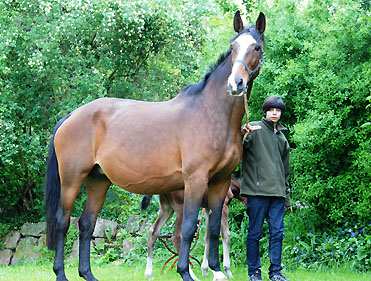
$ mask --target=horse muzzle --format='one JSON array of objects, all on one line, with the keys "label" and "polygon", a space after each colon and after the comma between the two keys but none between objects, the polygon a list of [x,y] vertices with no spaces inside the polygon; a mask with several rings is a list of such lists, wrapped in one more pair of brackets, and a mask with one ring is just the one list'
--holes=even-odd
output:
[{"label": "horse muzzle", "polygon": [[237,78],[235,82],[234,80],[231,84],[229,81],[227,88],[228,93],[233,96],[239,96],[243,95],[243,93],[247,91],[247,83],[244,82],[242,78]]}]

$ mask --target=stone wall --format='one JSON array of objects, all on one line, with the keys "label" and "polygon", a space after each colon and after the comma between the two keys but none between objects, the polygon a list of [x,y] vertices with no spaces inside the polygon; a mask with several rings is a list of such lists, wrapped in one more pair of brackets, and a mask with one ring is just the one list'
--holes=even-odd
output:
[{"label": "stone wall", "polygon": [[[5,250],[0,250],[0,265],[13,265],[25,261],[35,261],[42,258],[42,248],[46,247],[46,222],[40,222],[38,223],[27,223],[22,226],[21,229],[12,231],[4,238]],[[111,242],[115,239],[118,231],[118,224],[115,222],[99,218],[98,217],[92,238],[92,247],[104,242],[104,243]],[[143,221],[142,217],[138,215],[134,215],[129,218],[125,228],[129,233],[136,234],[139,232],[148,231],[149,226],[148,219]],[[123,245],[123,253],[128,252],[135,246],[130,239],[125,239]],[[78,238],[74,243],[71,254],[69,255],[68,259],[75,259],[78,255]],[[76,228],[78,231],[78,218],[71,217],[71,222]]]}]

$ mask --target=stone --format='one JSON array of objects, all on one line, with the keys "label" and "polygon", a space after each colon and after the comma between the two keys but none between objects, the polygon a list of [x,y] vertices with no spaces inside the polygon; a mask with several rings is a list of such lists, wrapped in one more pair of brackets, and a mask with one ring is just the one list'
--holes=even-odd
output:
[{"label": "stone", "polygon": [[22,226],[20,231],[22,235],[23,236],[27,236],[40,237],[41,235],[46,233],[46,222],[40,222],[38,223],[26,223]]},{"label": "stone", "polygon": [[105,239],[103,238],[94,238],[96,239],[92,239],[92,242],[94,246],[96,246],[102,243],[105,243]]},{"label": "stone", "polygon": [[142,218],[140,215],[131,215],[128,220],[125,228],[128,233],[132,234],[136,234],[140,231]]},{"label": "stone", "polygon": [[146,218],[142,223],[140,227],[140,233],[147,232],[148,232],[149,229],[152,224],[151,225],[151,220],[150,218]]},{"label": "stone", "polygon": [[123,250],[123,254],[126,255],[131,252],[131,251],[134,247],[134,243],[132,239],[133,238],[125,238],[123,242],[123,246],[122,244]]},{"label": "stone", "polygon": [[14,250],[16,248],[21,236],[19,231],[12,231],[14,232],[10,232],[6,237],[5,243],[5,247],[8,249],[12,249]]},{"label": "stone", "polygon": [[70,228],[72,224],[73,225],[74,225],[77,231],[79,232],[79,227],[78,222],[79,218],[77,217],[71,217],[70,220]]},{"label": "stone", "polygon": [[46,238],[46,234],[44,234],[39,238],[38,243],[37,245],[41,247],[39,248],[43,248],[47,247]]},{"label": "stone", "polygon": [[75,240],[73,244],[71,253],[69,254],[67,258],[66,258],[68,262],[74,262],[79,256],[79,238]]},{"label": "stone", "polygon": [[104,238],[113,239],[116,235],[117,227],[117,223],[109,220],[101,219],[103,218],[98,218],[97,220],[93,234],[93,238]]},{"label": "stone", "polygon": [[[73,244],[71,253],[66,258],[67,262],[75,262],[77,258],[78,260],[79,254],[79,238],[77,238],[74,242]],[[93,248],[93,244],[91,240],[90,248],[91,252]]]},{"label": "stone", "polygon": [[21,239],[17,247],[12,260],[11,264],[13,265],[25,260],[34,261],[41,257],[41,253],[35,247],[38,241],[38,239],[33,237],[28,237]]},{"label": "stone", "polygon": [[0,250],[0,266],[3,265],[7,266],[10,265],[13,254],[13,252],[11,250],[7,249],[5,250]]}]

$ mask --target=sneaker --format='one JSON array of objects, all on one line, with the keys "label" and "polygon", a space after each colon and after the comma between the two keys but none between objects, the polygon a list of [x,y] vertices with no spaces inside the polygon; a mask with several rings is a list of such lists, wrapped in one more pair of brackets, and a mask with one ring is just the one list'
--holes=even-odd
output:
[{"label": "sneaker", "polygon": [[269,280],[274,281],[289,281],[288,279],[283,276],[280,272],[276,273],[275,273],[271,275]]},{"label": "sneaker", "polygon": [[258,269],[254,274],[250,275],[250,281],[262,281],[261,273]]}]

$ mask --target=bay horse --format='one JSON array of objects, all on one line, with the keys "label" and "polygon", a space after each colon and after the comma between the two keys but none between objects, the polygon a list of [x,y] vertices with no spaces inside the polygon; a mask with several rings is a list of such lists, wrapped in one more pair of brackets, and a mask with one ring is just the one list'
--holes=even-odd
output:
[{"label": "bay horse", "polygon": [[[179,253],[181,244],[181,228],[183,215],[184,197],[184,190],[179,190],[164,194],[159,194],[160,208],[159,213],[154,224],[150,227],[147,242],[147,262],[145,272],[145,277],[151,281],[153,278],[152,261],[154,245],[160,233],[161,229],[172,216],[175,211],[176,217],[174,225],[174,230],[171,239],[171,241],[177,253]],[[246,209],[247,205],[247,198],[240,195],[240,182],[236,179],[232,177],[228,191],[222,208],[221,227],[221,233],[223,245],[223,267],[228,278],[234,278],[231,270],[229,248],[230,250],[230,233],[228,223],[229,208],[228,205],[232,199],[236,199],[243,203]],[[209,241],[208,225],[209,223],[208,196],[208,192],[206,191],[203,196],[201,206],[202,208],[206,208],[205,216],[206,226],[206,232],[204,236],[204,243],[205,247],[202,264],[201,265],[202,275],[205,276],[208,274],[208,263]],[[151,199],[152,195],[145,195],[142,200],[141,210],[143,210],[147,208]]]},{"label": "bay horse", "polygon": [[230,51],[224,55],[212,71],[198,83],[187,86],[174,98],[165,102],[149,102],[112,98],[97,99],[78,108],[57,123],[50,144],[46,176],[45,201],[47,216],[47,246],[56,251],[53,268],[58,281],[67,280],[64,268],[64,243],[74,202],[83,183],[86,187],[87,197],[83,211],[79,220],[79,275],[86,280],[97,280],[92,274],[90,262],[90,243],[96,220],[104,202],[108,188],[113,183],[130,192],[140,194],[159,194],[184,189],[184,204],[182,230],[182,239],[177,271],[185,281],[192,280],[188,268],[190,247],[196,228],[197,219],[203,195],[208,189],[208,204],[211,212],[209,225],[210,241],[209,267],[215,272],[215,280],[227,280],[220,268],[218,248],[222,207],[229,186],[231,175],[240,161],[242,153],[242,138],[240,128],[245,111],[244,104],[244,95],[250,96],[253,81],[259,74],[263,52],[265,21],[264,13],[260,13],[255,25],[244,28],[240,13],[236,12],[233,23],[237,36],[232,40]]}]

